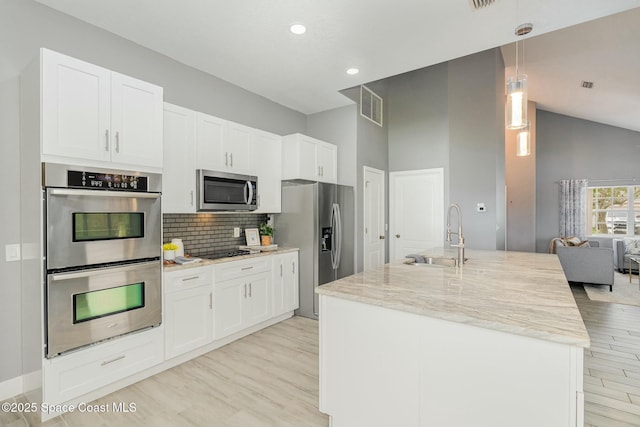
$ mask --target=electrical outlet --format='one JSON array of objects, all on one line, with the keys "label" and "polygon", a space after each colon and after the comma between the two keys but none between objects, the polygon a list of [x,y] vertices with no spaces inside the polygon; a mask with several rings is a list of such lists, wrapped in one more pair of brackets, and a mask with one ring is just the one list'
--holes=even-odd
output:
[{"label": "electrical outlet", "polygon": [[235,238],[239,238],[240,236],[240,228],[238,227],[234,227],[233,232],[233,237]]},{"label": "electrical outlet", "polygon": [[477,212],[483,213],[486,212],[486,207],[484,203],[477,203]]},{"label": "electrical outlet", "polygon": [[8,244],[6,245],[5,246],[5,258],[7,262],[18,261],[20,261],[21,257],[20,250],[20,244]]}]

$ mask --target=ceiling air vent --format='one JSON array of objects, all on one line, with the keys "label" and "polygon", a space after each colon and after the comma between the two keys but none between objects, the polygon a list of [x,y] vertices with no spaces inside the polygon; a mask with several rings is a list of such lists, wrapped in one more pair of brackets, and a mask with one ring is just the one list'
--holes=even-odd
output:
[{"label": "ceiling air vent", "polygon": [[590,81],[583,81],[582,80],[581,85],[582,88],[591,89],[593,88],[594,83]]},{"label": "ceiling air vent", "polygon": [[496,1],[494,0],[469,0],[470,3],[472,8],[476,10],[483,8],[492,4]]},{"label": "ceiling air vent", "polygon": [[365,86],[361,84],[360,99],[360,115],[375,123],[381,127],[383,126],[383,102],[382,98]]}]

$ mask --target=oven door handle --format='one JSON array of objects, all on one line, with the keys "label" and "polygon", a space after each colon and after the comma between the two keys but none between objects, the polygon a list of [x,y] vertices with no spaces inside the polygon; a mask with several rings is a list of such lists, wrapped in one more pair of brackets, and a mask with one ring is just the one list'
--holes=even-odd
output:
[{"label": "oven door handle", "polygon": [[114,197],[141,198],[160,198],[160,193],[137,192],[117,191],[102,191],[78,189],[72,189],[54,188],[49,190],[49,194],[54,195],[85,196]]},{"label": "oven door handle", "polygon": [[88,269],[79,271],[58,273],[50,274],[49,276],[52,281],[61,281],[74,279],[88,277],[98,272],[123,272],[140,269],[142,267],[155,264],[159,265],[159,261],[146,261],[148,262],[136,263],[118,267],[96,268]]}]

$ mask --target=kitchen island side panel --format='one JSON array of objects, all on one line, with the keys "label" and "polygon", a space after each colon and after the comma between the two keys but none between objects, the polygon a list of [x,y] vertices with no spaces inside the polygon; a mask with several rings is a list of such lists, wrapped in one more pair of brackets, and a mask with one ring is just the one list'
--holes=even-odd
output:
[{"label": "kitchen island side panel", "polygon": [[576,426],[580,417],[582,390],[582,349],[574,346],[452,322],[329,296],[321,294],[320,337],[320,410],[332,416],[332,426],[452,426],[503,427]]}]

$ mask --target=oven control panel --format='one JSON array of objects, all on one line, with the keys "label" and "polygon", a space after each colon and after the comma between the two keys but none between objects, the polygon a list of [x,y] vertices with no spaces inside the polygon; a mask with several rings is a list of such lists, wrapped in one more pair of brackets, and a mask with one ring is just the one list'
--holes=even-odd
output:
[{"label": "oven control panel", "polygon": [[83,188],[103,190],[129,191],[148,192],[148,177],[144,176],[139,176],[119,174],[103,173],[67,170],[67,186],[70,188]]}]

